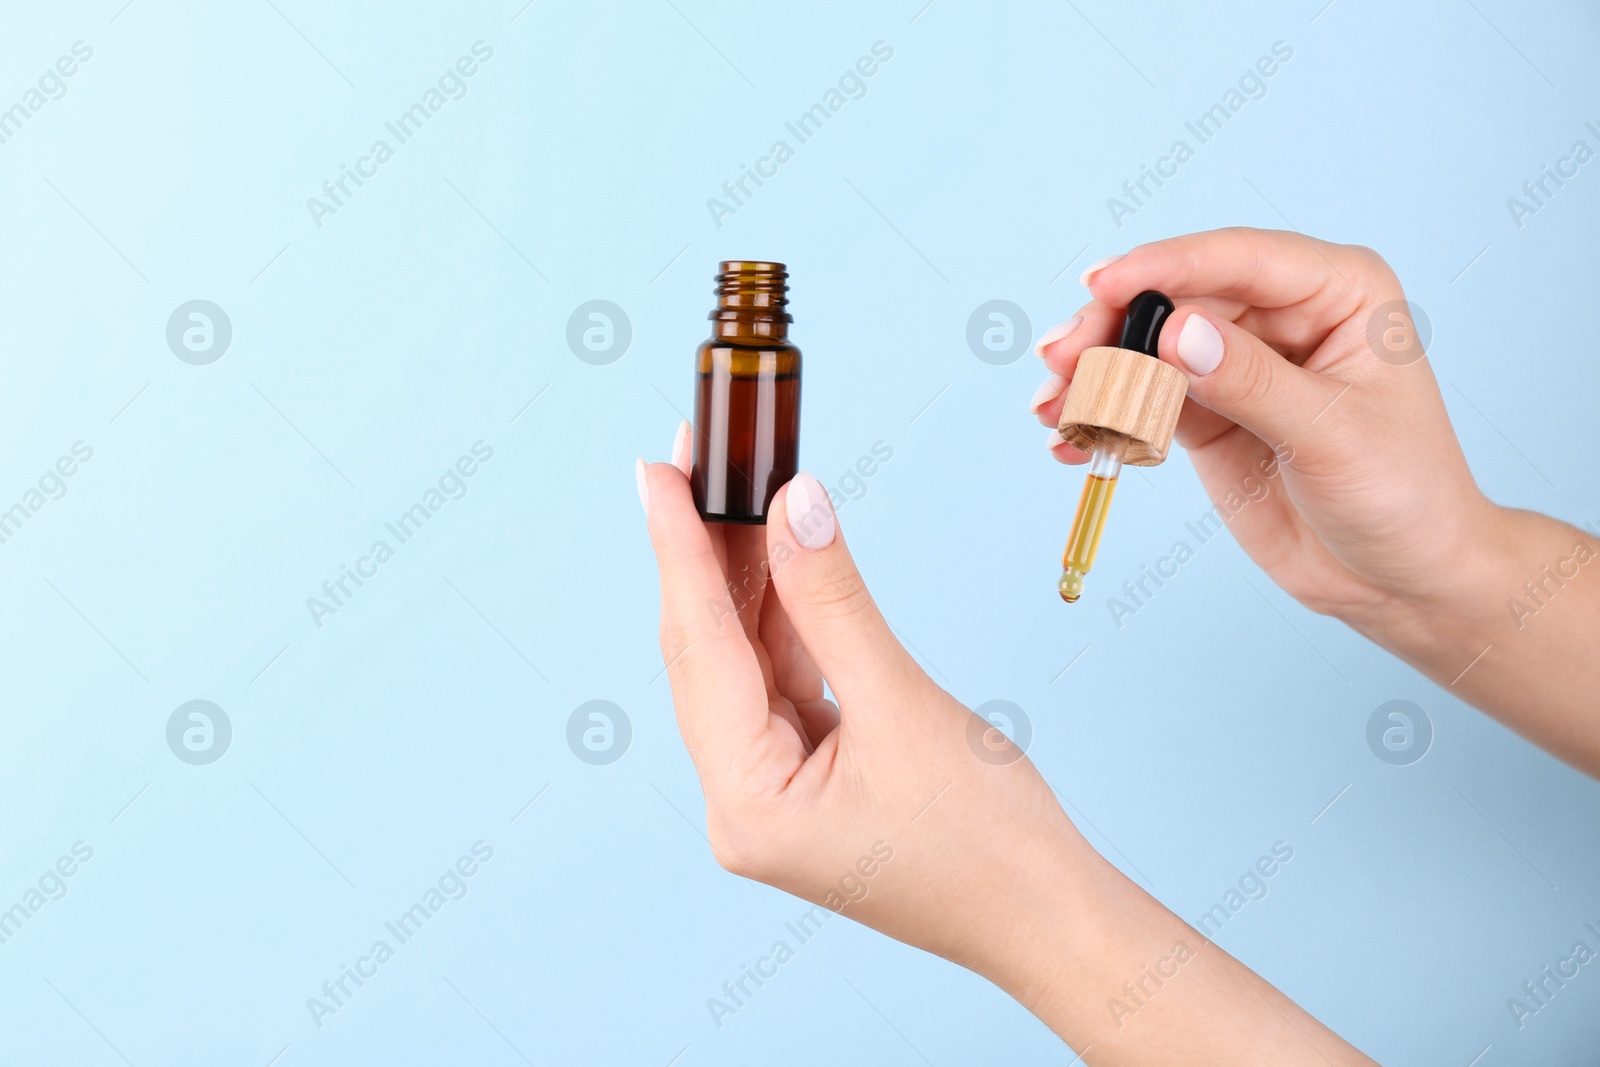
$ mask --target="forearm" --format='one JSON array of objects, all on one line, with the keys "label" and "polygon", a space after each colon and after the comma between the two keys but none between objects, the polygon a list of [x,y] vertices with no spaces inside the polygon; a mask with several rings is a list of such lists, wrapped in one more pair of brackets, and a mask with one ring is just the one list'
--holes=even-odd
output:
[{"label": "forearm", "polygon": [[1251,970],[1193,929],[1083,844],[1068,843],[1052,883],[1025,888],[993,954],[979,969],[1046,1023],[1090,1064],[1366,1064],[1368,1060]]},{"label": "forearm", "polygon": [[1347,620],[1357,629],[1406,660],[1441,685],[1590,776],[1600,776],[1600,610],[1600,542],[1587,532],[1537,513],[1502,508],[1450,577],[1447,588],[1430,604],[1390,604],[1370,618]]}]

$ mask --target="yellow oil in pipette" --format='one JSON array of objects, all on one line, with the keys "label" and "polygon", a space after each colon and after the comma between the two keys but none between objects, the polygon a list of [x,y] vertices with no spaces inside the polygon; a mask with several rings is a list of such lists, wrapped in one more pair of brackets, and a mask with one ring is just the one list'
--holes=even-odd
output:
[{"label": "yellow oil in pipette", "polygon": [[1058,585],[1060,596],[1068,603],[1076,602],[1082,595],[1085,577],[1091,568],[1103,533],[1128,442],[1121,434],[1101,430],[1092,458],[1062,559],[1063,572]]}]

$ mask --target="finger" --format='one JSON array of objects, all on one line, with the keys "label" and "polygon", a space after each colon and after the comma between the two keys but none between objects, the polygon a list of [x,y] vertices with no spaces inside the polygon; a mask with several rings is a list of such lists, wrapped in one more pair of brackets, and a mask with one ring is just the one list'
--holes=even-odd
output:
[{"label": "finger", "polygon": [[723,570],[726,577],[726,584],[747,638],[753,643],[758,639],[758,632],[768,581],[768,565],[765,532],[758,526],[736,524],[724,526],[722,532],[726,548]]},{"label": "finger", "polygon": [[769,719],[781,720],[787,726],[789,733],[800,743],[800,756],[802,760],[815,750],[815,744],[797,706],[786,700],[776,700],[769,705]]},{"label": "finger", "polygon": [[820,698],[816,700],[794,704],[795,710],[803,726],[810,750],[815,751],[829,734],[840,725],[840,710],[831,700]]},{"label": "finger", "polygon": [[760,642],[767,652],[773,673],[773,685],[776,693],[797,705],[822,698],[824,689],[821,672],[792,625],[779,595],[767,595],[762,606],[759,633]]},{"label": "finger", "polygon": [[1058,424],[1066,393],[1081,353],[1089,347],[1115,344],[1120,336],[1121,315],[1118,311],[1092,301],[1066,322],[1050,331],[1042,338],[1038,350],[1051,374],[1035,392],[1030,401],[1030,410],[1042,424],[1053,427]]},{"label": "finger", "polygon": [[1030,412],[1036,416],[1043,425],[1055,426],[1071,379],[1059,373],[1052,373],[1036,390],[1030,401]]},{"label": "finger", "polygon": [[[1281,459],[1260,439],[1241,427],[1234,426],[1202,447],[1190,450],[1190,458],[1212,504],[1211,512],[1217,522],[1225,526],[1241,547],[1271,574],[1280,561],[1301,551],[1296,534],[1303,524],[1284,487]],[[1211,526],[1211,518],[1201,518],[1201,526]]]},{"label": "finger", "polygon": [[[782,621],[780,601],[772,590],[764,588],[758,610],[751,613],[745,628],[757,660],[768,696],[769,716],[785,721],[801,741],[807,756],[814,750],[815,745],[796,700],[788,696],[778,682],[780,677],[792,685],[799,684],[806,693],[804,672],[808,660],[799,641]],[[741,526],[740,530],[758,539],[761,561],[765,568],[765,531],[756,526]],[[820,676],[812,664],[810,671],[815,676],[814,695],[820,697],[822,689]],[[795,649],[799,650],[800,663],[796,661]],[[800,676],[798,680],[793,677],[797,672]]]},{"label": "finger", "polygon": [[1121,310],[1096,301],[1092,301],[1081,308],[1071,319],[1047,332],[1040,340],[1037,350],[1051,372],[1070,378],[1076,365],[1077,356],[1088,347],[1116,344],[1120,336],[1123,314]]},{"label": "finger", "polygon": [[1278,308],[1300,303],[1330,289],[1345,289],[1372,273],[1376,256],[1356,246],[1337,245],[1291,232],[1236,227],[1186,235],[1142,245],[1090,275],[1086,283],[1098,301],[1122,307],[1138,292],[1154,287],[1179,300],[1202,296],[1222,296],[1257,307]]},{"label": "finger", "polygon": [[1050,348],[1071,335],[1084,322],[1084,317],[1081,311],[1056,326],[1051,328],[1043,333],[1035,344],[1035,354],[1041,357],[1045,356]]},{"label": "finger", "polygon": [[648,528],[660,572],[662,614],[661,641],[681,730],[702,775],[714,775],[731,764],[738,753],[747,749],[766,730],[768,706],[761,670],[742,626],[715,552],[711,533],[696,511],[689,486],[681,471],[670,464],[641,464],[639,470]]},{"label": "finger", "polygon": [[1059,431],[1052,429],[1049,434],[1046,441],[1046,446],[1053,458],[1062,463],[1070,465],[1077,465],[1087,462],[1090,458],[1089,454],[1064,440]]},{"label": "finger", "polygon": [[[1290,363],[1251,333],[1190,303],[1177,309],[1161,333],[1158,346],[1160,357],[1186,374],[1189,397],[1220,416],[1247,429],[1270,446],[1312,444],[1328,426],[1317,427],[1319,417],[1348,384]],[[1207,440],[1197,438],[1188,447],[1202,447]]]},{"label": "finger", "polygon": [[1237,425],[1230,419],[1218,413],[1189,397],[1183,403],[1173,440],[1188,450],[1196,449],[1212,441]]},{"label": "finger", "polygon": [[670,462],[681,470],[685,477],[691,476],[692,452],[691,448],[692,426],[687,420],[682,420],[675,435],[672,447]]},{"label": "finger", "polygon": [[825,489],[810,474],[801,473],[778,492],[769,511],[767,531],[773,582],[791,623],[842,706],[888,692],[899,695],[910,681],[923,675],[895,637],[866,588],[839,531],[837,520]]}]

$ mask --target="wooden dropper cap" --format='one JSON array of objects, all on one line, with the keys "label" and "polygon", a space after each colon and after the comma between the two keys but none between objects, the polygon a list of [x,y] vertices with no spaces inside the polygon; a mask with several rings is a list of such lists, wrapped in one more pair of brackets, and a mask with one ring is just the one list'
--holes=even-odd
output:
[{"label": "wooden dropper cap", "polygon": [[1139,466],[1160,465],[1168,454],[1187,389],[1187,380],[1180,370],[1156,357],[1160,330],[1175,307],[1170,299],[1157,291],[1147,289],[1130,302],[1119,347],[1089,347],[1080,355],[1062,410],[1058,430],[1064,440],[1086,452],[1093,452],[1102,432],[1111,431],[1130,439],[1123,462]]}]

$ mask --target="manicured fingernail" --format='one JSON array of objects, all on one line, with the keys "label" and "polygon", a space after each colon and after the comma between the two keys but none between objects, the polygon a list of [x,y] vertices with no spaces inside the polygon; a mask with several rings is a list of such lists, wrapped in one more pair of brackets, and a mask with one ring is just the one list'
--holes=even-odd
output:
[{"label": "manicured fingernail", "polygon": [[682,420],[674,437],[671,454],[671,462],[688,476],[691,468],[690,442],[691,424],[686,420]]},{"label": "manicured fingernail", "polygon": [[1067,443],[1058,429],[1052,429],[1047,438],[1047,450],[1052,450],[1056,447]]},{"label": "manicured fingernail", "polygon": [[1029,411],[1036,414],[1043,405],[1061,395],[1068,383],[1064,376],[1053,374],[1038,387],[1032,398]]},{"label": "manicured fingernail", "polygon": [[641,505],[647,516],[649,508],[649,492],[646,477],[646,468],[643,460],[639,457],[636,461],[635,473],[636,477],[636,485]]},{"label": "manicured fingernail", "polygon": [[815,550],[827,547],[835,538],[837,527],[835,515],[827,492],[811,474],[803,472],[798,474],[790,481],[786,502],[787,519],[793,536],[802,547]]},{"label": "manicured fingernail", "polygon": [[1101,259],[1090,266],[1080,276],[1080,284],[1087,287],[1091,277],[1098,271],[1124,258],[1127,254],[1115,254]]},{"label": "manicured fingernail", "polygon": [[1069,336],[1083,321],[1083,316],[1077,315],[1046,332],[1039,340],[1036,346],[1036,354],[1042,356],[1044,348]]},{"label": "manicured fingernail", "polygon": [[1202,376],[1212,373],[1221,362],[1224,352],[1223,339],[1215,327],[1200,313],[1192,313],[1179,334],[1176,348],[1179,359],[1190,372]]}]

